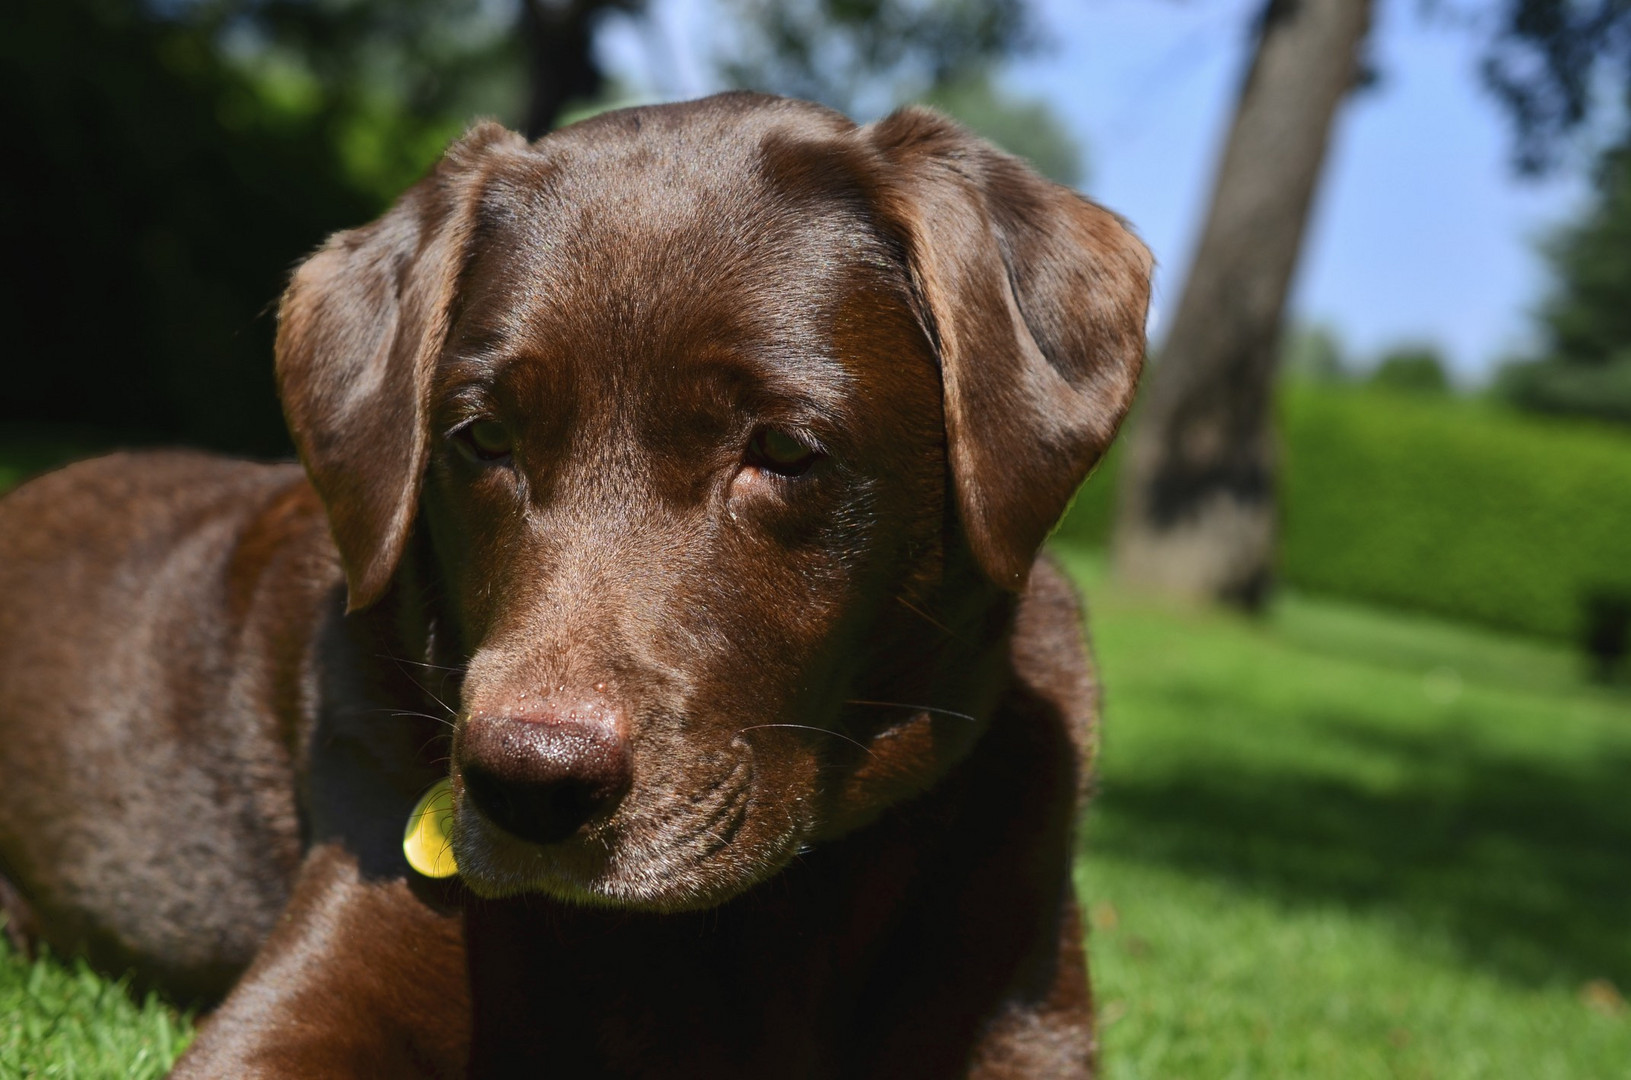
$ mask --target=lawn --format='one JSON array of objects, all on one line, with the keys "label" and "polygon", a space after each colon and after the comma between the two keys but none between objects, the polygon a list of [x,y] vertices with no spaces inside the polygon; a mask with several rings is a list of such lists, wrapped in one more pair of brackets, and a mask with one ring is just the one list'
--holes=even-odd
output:
[{"label": "lawn", "polygon": [[[1093,596],[1093,624],[1106,687],[1100,793],[1087,817],[1077,883],[1088,907],[1106,1075],[1112,1079],[1253,1077],[1612,1078],[1631,1076],[1631,1017],[1619,993],[1631,987],[1631,692],[1587,684],[1573,655],[1548,645],[1345,604],[1286,595],[1264,622],[1129,601],[1104,585],[1097,557],[1067,548],[1062,555]],[[155,1001],[138,1002],[80,969],[48,960],[31,966],[10,955],[0,958],[0,1076],[150,1076],[182,1044],[187,1023]]]},{"label": "lawn", "polygon": [[1585,684],[1574,656],[1554,648],[1420,618],[1288,596],[1265,621],[1133,603],[1103,587],[1096,558],[1064,553],[1089,590],[1105,688],[1100,793],[1087,817],[1077,883],[1088,908],[1107,1077],[1339,1077],[1620,1078],[1631,1076],[1631,1022],[1619,991],[1631,986],[1631,694]]}]

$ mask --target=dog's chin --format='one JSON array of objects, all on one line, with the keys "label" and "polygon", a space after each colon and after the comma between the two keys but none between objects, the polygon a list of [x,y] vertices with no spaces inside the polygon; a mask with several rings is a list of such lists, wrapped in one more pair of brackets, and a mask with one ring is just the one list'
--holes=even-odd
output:
[{"label": "dog's chin", "polygon": [[632,842],[613,835],[593,835],[545,846],[515,838],[472,811],[459,816],[452,837],[461,880],[473,894],[487,900],[537,894],[578,906],[657,912],[701,910],[719,906],[773,876],[791,861],[803,842],[799,835],[776,836],[757,843],[729,842],[696,850],[686,843]]}]

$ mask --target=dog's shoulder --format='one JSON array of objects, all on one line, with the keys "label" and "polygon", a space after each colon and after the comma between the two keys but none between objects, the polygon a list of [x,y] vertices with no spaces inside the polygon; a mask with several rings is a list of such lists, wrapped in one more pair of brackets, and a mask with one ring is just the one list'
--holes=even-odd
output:
[{"label": "dog's shoulder", "polygon": [[308,547],[326,547],[326,523],[299,465],[255,463],[191,451],[125,451],[75,463],[36,477],[0,499],[0,584],[8,597],[7,611],[20,620],[33,607],[91,604],[93,596],[141,596],[162,575],[175,573],[179,593],[194,594],[214,588],[245,558],[264,564],[267,549],[282,546],[297,531],[313,534]]},{"label": "dog's shoulder", "polygon": [[1012,665],[1017,678],[1029,691],[1058,709],[1083,769],[1083,781],[1089,778],[1097,742],[1098,684],[1092,657],[1084,602],[1076,587],[1053,557],[1044,551],[1035,564],[1017,609],[1010,651]]},{"label": "dog's shoulder", "polygon": [[0,499],[0,538],[27,532],[37,537],[72,528],[77,545],[85,540],[85,527],[101,521],[126,534],[134,524],[189,516],[232,504],[252,504],[267,494],[305,482],[298,464],[264,464],[187,450],[120,451],[66,465],[33,478]]}]

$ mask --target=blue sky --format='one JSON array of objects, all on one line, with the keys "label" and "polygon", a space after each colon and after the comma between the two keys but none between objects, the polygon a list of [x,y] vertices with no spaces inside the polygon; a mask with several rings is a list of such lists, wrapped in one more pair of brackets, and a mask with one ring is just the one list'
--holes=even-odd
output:
[{"label": "blue sky", "polygon": [[[1581,208],[1586,190],[1579,166],[1541,182],[1517,180],[1508,165],[1510,140],[1505,118],[1476,82],[1477,37],[1469,31],[1423,21],[1417,0],[1379,0],[1371,47],[1383,81],[1347,104],[1340,119],[1295,286],[1293,317],[1330,325],[1351,355],[1365,361],[1394,343],[1437,342],[1462,381],[1479,382],[1501,358],[1523,349],[1532,331],[1528,314],[1546,289],[1546,270],[1535,241]],[[1162,315],[1176,303],[1245,59],[1247,20],[1258,0],[1035,0],[1044,49],[1011,65],[1003,79],[1010,90],[1047,101],[1087,152],[1089,194],[1131,219],[1160,262],[1152,333],[1159,341]],[[610,68],[647,97],[694,96],[716,88],[706,60],[718,33],[718,9],[708,0],[654,0],[655,28],[610,27],[603,44]]]}]

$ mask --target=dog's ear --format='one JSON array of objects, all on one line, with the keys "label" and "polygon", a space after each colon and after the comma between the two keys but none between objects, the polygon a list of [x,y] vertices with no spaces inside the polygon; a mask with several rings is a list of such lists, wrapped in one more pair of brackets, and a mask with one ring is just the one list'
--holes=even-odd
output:
[{"label": "dog's ear", "polygon": [[277,381],[286,419],[305,469],[326,507],[348,584],[348,611],[367,607],[382,595],[400,559],[414,519],[429,443],[427,401],[431,375],[447,336],[450,308],[463,266],[487,163],[499,147],[525,145],[519,137],[495,124],[481,124],[452,145],[428,176],[406,192],[384,216],[364,227],[337,234],[298,268],[280,303],[276,353]]},{"label": "dog's ear", "polygon": [[958,511],[973,552],[984,571],[1004,589],[1021,589],[1038,548],[1114,435],[1132,400],[1143,358],[1152,257],[1119,218],[1073,192],[1036,176],[1030,169],[927,109],[904,109],[865,130],[888,164],[879,198],[885,223],[905,248],[926,327],[941,361],[948,449]]}]

